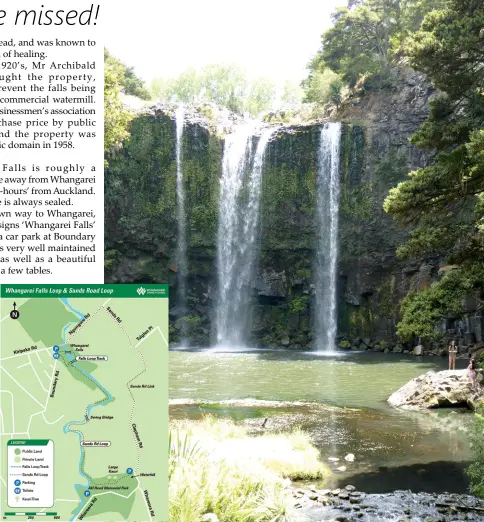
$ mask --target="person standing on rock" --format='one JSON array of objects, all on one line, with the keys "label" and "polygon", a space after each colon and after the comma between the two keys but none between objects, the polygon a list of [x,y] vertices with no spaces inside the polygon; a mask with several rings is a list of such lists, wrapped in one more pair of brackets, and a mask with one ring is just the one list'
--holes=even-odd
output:
[{"label": "person standing on rock", "polygon": [[457,351],[457,347],[454,340],[452,340],[448,348],[449,356],[449,370],[454,370],[455,372],[455,366]]},{"label": "person standing on rock", "polygon": [[477,370],[476,363],[475,359],[471,359],[468,368],[468,374],[471,381],[473,390],[477,389],[476,388],[477,380]]}]

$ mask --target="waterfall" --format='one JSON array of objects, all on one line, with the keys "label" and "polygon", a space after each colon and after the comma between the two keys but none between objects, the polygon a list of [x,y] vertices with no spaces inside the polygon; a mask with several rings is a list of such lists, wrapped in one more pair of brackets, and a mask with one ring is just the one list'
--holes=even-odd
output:
[{"label": "waterfall", "polygon": [[[187,252],[186,234],[185,197],[182,163],[182,146],[184,115],[184,108],[181,106],[176,109],[175,115],[176,127],[176,180],[178,240],[176,254],[177,278],[177,304],[184,313],[186,302],[186,277],[185,275],[187,263],[186,250]],[[184,322],[182,322],[182,337],[184,326]]]},{"label": "waterfall", "polygon": [[216,323],[217,344],[227,346],[243,346],[246,340],[250,313],[250,289],[256,255],[263,159],[266,148],[274,129],[264,130],[260,138],[252,159],[252,137],[254,130],[254,125],[243,125],[225,139],[222,170],[217,247],[218,277],[218,297]]},{"label": "waterfall", "polygon": [[318,351],[332,352],[335,348],[335,339],[337,327],[336,306],[337,259],[338,245],[339,180],[339,154],[341,131],[341,123],[326,123],[321,131],[318,160],[317,191],[317,243],[314,273],[315,279],[315,310],[314,315],[316,339],[316,347]]}]

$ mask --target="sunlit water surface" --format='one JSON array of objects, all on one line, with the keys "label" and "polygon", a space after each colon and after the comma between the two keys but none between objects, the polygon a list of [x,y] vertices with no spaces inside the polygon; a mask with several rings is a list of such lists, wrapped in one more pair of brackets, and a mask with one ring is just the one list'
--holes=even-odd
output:
[{"label": "sunlit water surface", "polygon": [[[430,370],[446,369],[447,360],[435,357],[419,357],[391,354],[343,352],[333,355],[283,350],[226,350],[218,349],[170,351],[170,413],[173,418],[197,418],[206,413],[230,417],[240,421],[245,420],[251,429],[259,430],[264,418],[268,418],[267,428],[289,429],[296,424],[310,433],[323,458],[334,471],[331,486],[351,483],[364,492],[386,492],[398,489],[433,492],[462,492],[466,490],[467,480],[463,471],[470,457],[466,433],[472,417],[467,411],[446,410],[418,412],[400,411],[389,407],[386,401],[391,394],[411,379]],[[347,462],[343,459],[349,452],[355,455],[355,462]],[[340,458],[336,463],[327,462],[328,457]],[[465,361],[457,361],[458,368],[465,367]],[[339,466],[346,466],[346,471],[336,471]]]}]

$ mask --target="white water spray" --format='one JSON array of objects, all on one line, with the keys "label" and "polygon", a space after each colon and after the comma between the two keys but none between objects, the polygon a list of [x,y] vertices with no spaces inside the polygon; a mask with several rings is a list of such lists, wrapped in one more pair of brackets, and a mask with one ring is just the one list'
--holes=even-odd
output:
[{"label": "white water spray", "polygon": [[185,205],[185,195],[182,164],[182,152],[184,116],[184,108],[181,106],[176,109],[175,115],[176,129],[176,183],[178,239],[176,255],[177,275],[177,305],[184,310],[186,303],[186,277],[185,279],[187,260],[186,228]]},{"label": "white water spray", "polygon": [[218,275],[218,297],[216,323],[217,344],[230,347],[244,346],[247,336],[250,312],[250,289],[256,255],[262,170],[265,150],[274,129],[266,129],[261,136],[252,159],[252,137],[254,130],[254,125],[243,125],[226,138],[223,159],[223,168],[222,172],[217,247]]},{"label": "white water spray", "polygon": [[336,292],[337,274],[338,228],[339,196],[339,164],[341,129],[341,123],[327,123],[321,130],[317,184],[317,228],[318,232],[315,265],[315,310],[314,314],[316,339],[316,347],[318,351],[331,352],[335,350],[335,340],[337,328],[337,296]]}]

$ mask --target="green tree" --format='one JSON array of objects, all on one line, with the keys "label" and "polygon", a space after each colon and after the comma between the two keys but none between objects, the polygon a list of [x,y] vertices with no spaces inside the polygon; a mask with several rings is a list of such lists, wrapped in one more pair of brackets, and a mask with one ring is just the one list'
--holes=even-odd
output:
[{"label": "green tree", "polygon": [[244,113],[244,101],[247,96],[248,82],[243,70],[236,65],[217,64],[205,66],[202,70],[201,75],[201,86],[205,100],[226,107],[233,112],[240,113]]},{"label": "green tree", "polygon": [[168,90],[169,95],[175,98],[176,101],[181,101],[185,103],[194,103],[198,102],[203,89],[202,84],[202,77],[199,76],[195,68],[190,68],[180,74],[180,76],[167,82]]},{"label": "green tree", "polygon": [[[410,180],[401,183],[390,191],[384,205],[385,210],[402,223],[414,227],[408,242],[399,249],[398,254],[402,257],[422,256],[439,254],[444,255],[448,262],[461,264],[460,281],[473,280],[468,274],[477,269],[484,273],[484,45],[484,3],[480,0],[451,0],[447,9],[433,11],[426,16],[419,31],[406,41],[404,47],[412,67],[426,74],[441,94],[431,104],[429,117],[411,139],[416,146],[436,152],[435,161],[430,165],[410,173]],[[403,323],[409,323],[417,312],[415,303],[431,296],[431,291],[421,295],[415,294],[404,302]],[[432,315],[425,321],[421,321],[421,328],[429,329],[436,314],[446,314],[445,305],[434,300]],[[481,295],[482,289],[477,283],[473,286],[463,288],[467,294]],[[434,286],[433,292],[446,284],[443,280]]]},{"label": "green tree", "polygon": [[122,85],[124,72],[121,64],[113,60],[105,59],[104,66],[104,153],[108,154],[114,149],[119,148],[128,135],[128,127],[131,116],[129,112],[125,109],[120,99],[120,92]]},{"label": "green tree", "polygon": [[339,105],[341,101],[341,91],[343,87],[343,82],[338,74],[327,68],[322,71],[315,71],[306,83],[304,102],[317,103],[323,105],[331,102]]},{"label": "green tree", "polygon": [[406,296],[401,305],[402,313],[402,319],[398,325],[398,336],[406,342],[418,337],[425,341],[439,340],[440,333],[434,328],[444,316],[459,317],[463,311],[462,304],[465,297],[472,294],[478,298],[478,306],[484,305],[484,301],[478,297],[484,293],[484,263],[476,262],[471,264],[469,263],[463,268],[454,269],[444,275],[439,281],[434,283],[423,291],[413,292]]},{"label": "green tree", "polygon": [[144,81],[137,76],[134,72],[134,67],[125,67],[124,79],[123,83],[125,90],[126,94],[136,96],[144,100],[149,100],[152,98],[152,94],[147,88]]},{"label": "green tree", "polygon": [[399,30],[392,38],[393,42],[393,47],[395,51],[402,51],[401,46],[405,39],[414,33],[419,30],[422,22],[427,14],[432,11],[435,10],[445,9],[449,4],[449,0],[402,0],[401,15]]},{"label": "green tree", "polygon": [[359,79],[364,76],[379,76],[381,84],[388,79],[390,72],[390,65],[394,63],[394,58],[392,50],[392,37],[400,28],[401,0],[367,0],[359,2],[350,1],[347,8],[339,8],[332,16],[333,26],[322,35],[322,47],[318,55],[319,62],[340,74],[343,79],[351,87],[355,86]]},{"label": "green tree", "polygon": [[125,94],[136,96],[145,100],[149,100],[152,98],[152,94],[146,86],[144,81],[139,78],[134,72],[134,68],[125,65],[118,59],[109,53],[109,52],[105,47],[104,54],[104,58],[105,64],[108,64],[118,71],[120,75],[120,83]]},{"label": "green tree", "polygon": [[[313,84],[321,81],[318,77],[328,68],[339,74],[342,80],[351,88],[363,81],[362,85],[367,89],[385,88],[391,86],[393,81],[393,69],[399,63],[402,41],[418,29],[425,15],[435,9],[443,8],[450,0],[349,0],[347,7],[338,8],[332,16],[333,26],[322,35],[320,50],[308,65],[309,77],[302,85],[309,90]],[[338,89],[333,88],[335,95]]]},{"label": "green tree", "polygon": [[331,83],[330,88],[330,95],[329,95],[331,103],[332,103],[337,107],[341,106],[342,98],[343,84],[342,80],[339,78],[337,79]]},{"label": "green tree", "polygon": [[282,105],[295,105],[301,103],[304,93],[303,89],[297,84],[289,80],[284,83],[282,90],[281,99]]},{"label": "green tree", "polygon": [[475,495],[480,497],[484,497],[484,423],[484,408],[481,406],[475,414],[473,425],[470,432],[470,437],[471,449],[473,456],[473,461],[466,471],[470,481],[470,492]]},{"label": "green tree", "polygon": [[272,81],[266,78],[260,77],[250,82],[244,70],[234,64],[214,64],[205,66],[199,72],[192,68],[188,69],[175,78],[158,78],[153,81],[152,89],[161,100],[187,103],[210,102],[223,106],[234,112],[241,114],[248,112],[254,116],[271,107],[275,98],[275,87]]},{"label": "green tree", "polygon": [[245,103],[245,110],[250,114],[255,116],[270,108],[275,100],[276,90],[274,82],[270,79],[262,77],[259,77],[250,82],[247,97]]}]

